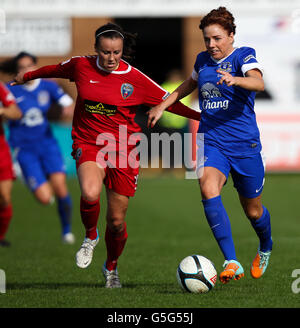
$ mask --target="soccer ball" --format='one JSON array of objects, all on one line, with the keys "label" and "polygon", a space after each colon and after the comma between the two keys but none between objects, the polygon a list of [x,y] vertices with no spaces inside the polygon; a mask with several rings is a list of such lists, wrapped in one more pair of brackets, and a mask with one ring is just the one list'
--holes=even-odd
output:
[{"label": "soccer ball", "polygon": [[183,290],[192,293],[206,293],[210,291],[215,285],[217,280],[217,272],[215,268],[213,263],[208,259],[203,256],[199,255],[191,255],[184,258],[180,263],[177,269],[177,279],[179,284]]}]

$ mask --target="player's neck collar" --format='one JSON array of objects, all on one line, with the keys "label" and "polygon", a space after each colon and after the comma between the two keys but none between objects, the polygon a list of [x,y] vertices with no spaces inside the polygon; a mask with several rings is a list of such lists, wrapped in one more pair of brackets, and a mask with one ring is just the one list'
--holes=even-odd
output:
[{"label": "player's neck collar", "polygon": [[99,56],[97,56],[96,63],[97,67],[101,70],[108,73],[117,74],[125,74],[131,71],[131,65],[122,59],[121,60],[120,65],[122,61],[124,63],[125,63],[127,67],[126,70],[121,70],[109,71],[102,67],[99,63]]},{"label": "player's neck collar", "polygon": [[23,84],[22,87],[28,91],[34,91],[39,85],[41,81],[41,79],[36,79],[31,81],[33,82],[29,84],[27,83],[28,84]]},{"label": "player's neck collar", "polygon": [[234,48],[233,49],[230,54],[223,58],[219,60],[215,60],[214,58],[210,56],[211,60],[217,64],[220,64],[221,63],[231,55],[237,48],[236,47]]}]

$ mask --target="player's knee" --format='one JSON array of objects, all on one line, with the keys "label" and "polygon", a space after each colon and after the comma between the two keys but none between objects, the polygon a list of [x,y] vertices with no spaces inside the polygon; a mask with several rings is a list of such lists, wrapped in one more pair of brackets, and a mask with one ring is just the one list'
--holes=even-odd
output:
[{"label": "player's knee", "polygon": [[82,186],[81,195],[84,199],[88,201],[93,202],[99,199],[100,193],[100,191],[98,187],[93,184],[87,185],[87,184]]},{"label": "player's knee", "polygon": [[39,188],[34,192],[34,194],[39,203],[41,203],[43,205],[49,205],[53,203],[54,201],[54,197],[50,191]]},{"label": "player's knee", "polygon": [[0,193],[0,207],[4,207],[8,206],[11,202],[11,196],[8,194]]},{"label": "player's knee", "polygon": [[204,199],[208,199],[216,197],[220,194],[220,192],[218,187],[212,184],[205,182],[201,183],[200,181],[200,186],[202,198]]},{"label": "player's knee", "polygon": [[257,207],[252,207],[254,208],[247,208],[245,209],[245,213],[248,219],[253,220],[257,220],[261,217],[262,213],[262,210],[261,209]]},{"label": "player's knee", "polygon": [[99,199],[99,192],[95,190],[91,190],[93,189],[82,192],[82,197],[86,200],[90,202],[93,202]]},{"label": "player's knee", "polygon": [[41,196],[37,197],[38,201],[43,205],[50,205],[54,203],[55,199],[53,195],[43,195],[45,196]]},{"label": "player's knee", "polygon": [[57,186],[54,190],[55,195],[60,198],[65,198],[68,194],[68,190],[66,185],[64,184],[60,185],[62,186]]},{"label": "player's knee", "polygon": [[108,217],[107,222],[108,228],[114,233],[118,233],[124,230],[124,222],[123,217],[117,215],[113,215],[113,216]]}]

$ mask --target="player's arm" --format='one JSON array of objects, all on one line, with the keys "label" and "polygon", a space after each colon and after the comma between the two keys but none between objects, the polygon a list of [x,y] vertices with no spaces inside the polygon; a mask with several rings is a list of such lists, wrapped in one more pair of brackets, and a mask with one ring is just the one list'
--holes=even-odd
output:
[{"label": "player's arm", "polygon": [[197,86],[197,82],[191,77],[186,80],[174,91],[163,101],[153,108],[147,112],[148,117],[148,121],[147,125],[153,127],[160,118],[165,110],[188,118],[200,121],[200,113],[193,110],[178,101],[193,92]]},{"label": "player's arm", "polygon": [[5,119],[13,120],[17,120],[21,118],[22,116],[22,112],[16,104],[15,99],[13,95],[7,88],[4,84],[0,83],[0,98],[1,102],[0,109],[0,116],[4,118]]},{"label": "player's arm", "polygon": [[66,61],[56,65],[50,65],[44,66],[36,70],[27,72],[25,73],[21,72],[16,75],[13,82],[9,85],[15,86],[13,85],[23,84],[27,82],[28,81],[40,78],[63,78],[73,80],[73,76],[75,68],[77,58],[72,58]]},{"label": "player's arm", "polygon": [[65,92],[64,91],[61,86],[59,86],[56,82],[50,81],[52,82],[47,84],[51,97],[52,100],[60,106],[61,110],[61,119],[64,120],[69,121],[72,119],[74,112],[74,103],[72,98]]},{"label": "player's arm", "polygon": [[71,120],[73,116],[74,112],[74,105],[72,102],[72,105],[67,106],[63,106],[62,111],[62,118],[67,120]]},{"label": "player's arm", "polygon": [[57,78],[62,77],[60,73],[60,70],[57,69],[59,65],[49,65],[40,68],[36,70],[24,73],[25,72],[20,72],[15,76],[14,81],[9,85],[13,85],[12,86],[26,83],[28,81],[40,78]]},{"label": "player's arm", "polygon": [[18,120],[22,117],[22,113],[20,109],[18,108],[16,104],[11,104],[6,107],[0,107],[0,116],[1,116],[6,119],[11,120]]},{"label": "player's arm", "polygon": [[73,100],[68,94],[64,94],[58,101],[58,103],[62,108],[62,119],[64,119],[68,120],[72,119],[74,112],[74,104]]},{"label": "player's arm", "polygon": [[244,77],[240,77],[232,76],[230,73],[218,70],[217,69],[217,73],[221,74],[222,76],[218,82],[217,83],[217,84],[221,84],[225,83],[228,86],[238,86],[247,90],[252,91],[258,92],[260,91],[264,91],[264,81],[262,77],[262,73],[257,69],[252,69],[246,72]]}]

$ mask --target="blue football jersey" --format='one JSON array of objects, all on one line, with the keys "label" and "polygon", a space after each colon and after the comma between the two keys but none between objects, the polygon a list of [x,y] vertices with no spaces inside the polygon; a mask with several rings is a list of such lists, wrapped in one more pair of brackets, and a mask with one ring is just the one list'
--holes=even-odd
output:
[{"label": "blue football jersey", "polygon": [[245,157],[260,152],[261,148],[260,136],[256,120],[254,109],[255,92],[251,91],[235,86],[227,86],[224,82],[221,86],[216,84],[223,76],[215,71],[220,70],[228,72],[234,76],[243,77],[248,70],[256,68],[262,71],[260,64],[256,60],[255,50],[248,47],[243,47],[239,48],[235,48],[229,56],[218,61],[214,60],[207,51],[201,52],[197,57],[194,67],[192,78],[198,82],[199,105],[201,110],[201,118],[198,133],[204,133],[204,142],[217,147],[226,155],[238,157]]},{"label": "blue football jersey", "polygon": [[23,116],[20,120],[14,121],[9,121],[9,141],[12,147],[24,147],[32,145],[33,142],[38,142],[45,137],[52,137],[52,134],[49,123],[47,119],[47,113],[53,103],[58,102],[66,95],[56,82],[47,80],[39,79],[34,81],[34,83],[29,85],[26,84],[22,85],[10,86],[8,83],[7,86],[15,97],[18,107],[22,110]]}]

